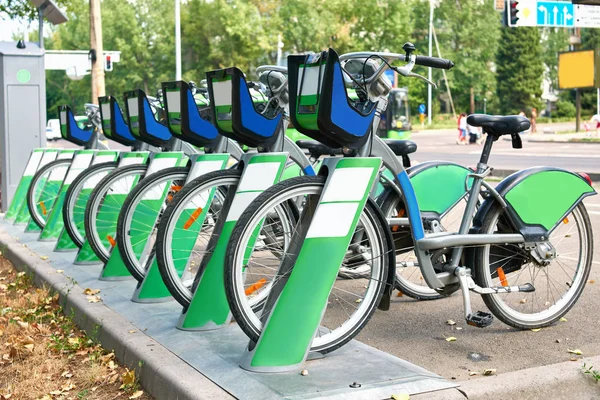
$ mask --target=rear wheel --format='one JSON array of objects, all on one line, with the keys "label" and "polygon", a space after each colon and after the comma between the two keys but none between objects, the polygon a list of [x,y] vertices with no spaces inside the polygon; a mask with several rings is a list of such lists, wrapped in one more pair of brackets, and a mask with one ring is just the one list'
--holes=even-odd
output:
[{"label": "rear wheel", "polygon": [[57,198],[64,179],[73,159],[59,159],[49,163],[37,171],[33,177],[27,193],[27,205],[33,221],[40,228],[44,229],[48,217]]},{"label": "rear wheel", "polygon": [[[279,271],[281,260],[285,258],[294,234],[299,227],[298,218],[293,217],[291,211],[292,205],[303,206],[319,198],[325,183],[325,176],[301,176],[284,181],[268,189],[253,201],[240,217],[234,229],[228,246],[225,267],[225,286],[230,307],[237,323],[251,340],[257,342],[263,328],[262,307],[256,306],[264,303],[274,284],[287,275]],[[358,225],[332,288],[321,322],[311,346],[311,351],[326,353],[341,347],[358,334],[372,316],[383,294],[386,285],[388,266],[387,247],[384,228],[377,217],[376,205],[369,199],[359,219]]]},{"label": "rear wheel", "polygon": [[84,225],[85,226],[86,238],[97,257],[105,263],[108,261],[112,248],[116,243],[114,238],[116,233],[116,229],[118,217],[126,197],[137,183],[143,176],[147,169],[147,165],[143,164],[137,164],[117,168],[102,179],[91,193],[86,207]]},{"label": "rear wheel", "polygon": [[[579,204],[552,231],[547,242],[537,243],[533,249],[527,249],[521,244],[489,245],[478,247],[475,251],[474,277],[478,284],[483,287],[524,285],[530,282],[535,288],[534,292],[518,292],[488,295],[482,295],[483,300],[494,315],[506,324],[519,329],[537,328],[549,325],[557,321],[571,309],[582,293],[591,269],[593,253],[593,241],[591,223],[583,202]],[[504,211],[496,202],[484,218],[481,233],[485,234],[504,233],[515,233]]]}]

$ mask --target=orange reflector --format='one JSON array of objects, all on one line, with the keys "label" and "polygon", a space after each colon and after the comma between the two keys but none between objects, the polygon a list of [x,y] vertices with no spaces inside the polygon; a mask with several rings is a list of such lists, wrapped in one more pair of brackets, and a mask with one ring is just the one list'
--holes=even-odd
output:
[{"label": "orange reflector", "polygon": [[47,210],[43,201],[42,201],[39,203],[42,210],[43,215],[47,215]]},{"label": "orange reflector", "polygon": [[177,192],[181,190],[183,186],[176,185],[172,185],[171,187],[171,191],[173,191]]},{"label": "orange reflector", "polygon": [[115,247],[116,243],[115,239],[110,235],[107,235],[107,239],[112,247]]},{"label": "orange reflector", "polygon": [[565,224],[568,224],[569,222],[568,217],[566,217],[563,219],[563,223]]},{"label": "orange reflector", "polygon": [[267,282],[266,279],[263,278],[258,281],[250,286],[245,290],[245,294],[248,296],[250,295],[262,287]]},{"label": "orange reflector", "polygon": [[504,272],[502,267],[498,267],[500,268],[497,268],[497,273],[500,280],[501,285],[505,287],[508,286],[509,286]]},{"label": "orange reflector", "polygon": [[201,214],[202,212],[202,208],[200,207],[198,207],[192,214],[188,220],[186,222],[183,227],[183,229],[188,230],[191,226],[197,219]]},{"label": "orange reflector", "polygon": [[167,197],[167,203],[171,201],[173,198],[173,197],[170,193]]},{"label": "orange reflector", "polygon": [[398,290],[397,297],[403,297],[403,294],[400,290],[399,292]]},{"label": "orange reflector", "polygon": [[[398,213],[397,218],[401,218],[405,216],[405,211],[404,209],[400,209]],[[397,232],[399,228],[399,226],[393,226],[392,229],[393,232]]]}]

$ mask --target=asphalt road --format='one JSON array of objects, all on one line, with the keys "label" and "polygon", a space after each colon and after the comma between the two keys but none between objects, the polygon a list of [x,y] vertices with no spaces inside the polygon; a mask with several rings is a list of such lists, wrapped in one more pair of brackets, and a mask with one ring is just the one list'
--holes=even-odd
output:
[{"label": "asphalt road", "polygon": [[[494,168],[511,170],[543,165],[559,167],[578,172],[600,172],[600,145],[596,143],[540,142],[527,141],[526,134],[522,149],[513,149],[510,141],[503,138],[494,143],[491,155],[488,164]],[[453,131],[432,133],[426,132],[413,133],[411,139],[419,145],[417,151],[413,157],[415,161],[421,162],[432,160],[446,160],[473,167],[477,164],[481,151],[481,146],[475,144],[469,145],[459,145],[455,143],[456,135]]]},{"label": "asphalt road", "polygon": [[[394,294],[392,307],[388,312],[378,311],[357,338],[370,345],[426,368],[449,379],[464,380],[474,378],[469,376],[469,370],[482,373],[484,369],[493,368],[500,373],[556,363],[582,358],[569,353],[567,349],[580,349],[584,356],[600,355],[600,315],[598,311],[600,303],[600,196],[589,197],[585,202],[594,229],[594,260],[588,283],[579,301],[566,316],[567,321],[558,323],[537,332],[516,330],[497,320],[490,326],[482,329],[469,326],[464,322],[462,298],[458,292],[447,298],[431,301],[415,301],[406,296],[398,297]],[[472,294],[474,310],[488,311],[478,295]],[[448,342],[444,339],[450,336],[458,338],[455,342]],[[455,327],[445,324],[450,319],[456,322]]]}]

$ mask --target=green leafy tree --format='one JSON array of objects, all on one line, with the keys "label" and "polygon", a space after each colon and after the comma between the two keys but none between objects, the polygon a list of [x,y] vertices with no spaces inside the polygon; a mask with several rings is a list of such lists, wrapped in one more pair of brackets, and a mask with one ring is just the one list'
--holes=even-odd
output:
[{"label": "green leafy tree", "polygon": [[539,29],[535,27],[521,27],[517,28],[502,28],[501,44],[497,54],[497,92],[501,113],[517,114],[520,110],[528,110],[533,107],[540,108],[542,90],[541,86],[544,71],[540,33]]},{"label": "green leafy tree", "polygon": [[561,52],[568,51],[569,47],[569,33],[567,29],[561,28],[543,28],[541,36],[542,36],[542,44],[543,52],[542,50],[543,61],[547,69],[547,78],[550,80],[552,88],[558,89],[558,53]]}]

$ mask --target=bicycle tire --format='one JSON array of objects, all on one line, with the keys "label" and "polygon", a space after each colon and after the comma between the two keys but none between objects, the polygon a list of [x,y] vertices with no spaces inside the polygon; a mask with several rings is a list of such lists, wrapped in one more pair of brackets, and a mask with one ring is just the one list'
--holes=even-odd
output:
[{"label": "bicycle tire", "polygon": [[[42,182],[42,180],[46,175],[50,175],[54,169],[61,168],[68,168],[72,162],[72,159],[58,159],[47,164],[38,170],[33,177],[27,193],[27,205],[31,218],[38,227],[42,229],[45,227],[46,221],[43,215],[49,215],[51,210],[46,210],[46,206],[42,206],[42,210],[38,210],[38,205],[39,196],[44,192],[46,181]],[[37,187],[39,183],[43,183],[44,187],[40,188]],[[57,195],[60,188],[60,186],[57,191]]]},{"label": "bicycle tire", "polygon": [[[116,236],[115,240],[120,252],[123,262],[133,277],[140,282],[145,278],[146,272],[145,263],[141,263],[131,241],[133,235],[132,230],[132,222],[136,214],[140,210],[142,198],[145,194],[155,186],[169,181],[178,180],[185,180],[189,173],[191,167],[172,167],[164,169],[145,177],[137,184],[126,198],[118,217]],[[157,219],[152,224],[152,228],[155,229],[162,215],[159,215]],[[142,240],[145,238],[141,237],[135,240]]]},{"label": "bicycle tire", "polygon": [[[541,266],[532,259],[530,250],[524,250],[515,245],[489,245],[477,247],[474,252],[474,280],[482,287],[499,286],[495,281],[504,280],[504,284],[510,285],[533,284],[536,290],[530,293],[483,294],[482,299],[493,315],[506,324],[518,329],[533,329],[548,326],[560,320],[575,304],[581,295],[585,286],[592,266],[593,250],[593,236],[590,219],[583,203],[579,203],[559,224],[550,234],[548,242],[552,243],[555,256],[552,261],[561,258],[561,262],[556,262],[552,270],[548,266]],[[504,210],[496,201],[483,218],[481,233],[493,233],[495,228],[503,233],[515,232],[506,219],[502,219]],[[567,275],[567,263],[572,260],[577,261],[576,277],[559,280],[548,277],[550,272],[562,270]],[[577,242],[580,246],[579,257],[564,257],[570,253],[574,253],[573,249],[577,244],[570,243],[574,235],[574,227],[581,237]],[[565,282],[566,293],[557,300],[552,290],[560,289],[561,282]],[[531,274],[525,274],[526,281],[520,283],[519,279],[525,268],[529,268],[526,264],[533,264]],[[509,263],[512,257],[505,254],[512,251],[520,260],[511,267]],[[538,298],[544,294],[543,283],[547,280],[546,295],[550,294],[552,298],[547,297],[546,303]],[[547,309],[534,313],[536,298],[538,306],[548,307]],[[546,280],[542,275],[541,282],[536,280],[537,276],[542,274],[540,270],[544,270]],[[568,233],[560,233],[563,226],[570,226]],[[565,247],[565,253],[555,248],[561,244]],[[532,314],[524,313],[531,306]],[[492,247],[496,253],[492,253]],[[502,273],[497,271],[503,269]]]},{"label": "bicycle tire", "polygon": [[[114,170],[101,180],[90,195],[86,208],[84,223],[86,235],[86,239],[95,254],[102,262],[106,263],[110,256],[110,251],[99,236],[97,229],[98,223],[97,219],[99,210],[104,203],[105,196],[113,184],[126,177],[138,175],[143,177],[148,167],[146,164],[136,164],[120,167]],[[116,230],[117,217],[113,220],[107,222],[111,228],[113,221]],[[118,205],[119,209],[122,205]]]},{"label": "bicycle tire", "polygon": [[85,206],[81,207],[81,203],[87,204],[89,199],[89,195],[85,198],[81,197],[81,192],[87,181],[98,174],[107,173],[117,168],[118,162],[106,162],[90,166],[75,178],[69,187],[66,193],[62,211],[65,230],[73,242],[80,248],[84,245],[85,236],[84,219],[79,223],[75,222],[74,214],[76,209],[83,208],[83,213],[85,219]]},{"label": "bicycle tire", "polygon": [[[249,259],[241,270],[237,268],[239,258],[246,259],[245,237],[252,234],[262,222],[271,205],[281,200],[281,205],[291,200],[285,198],[286,194],[306,190],[306,194],[320,195],[326,180],[324,176],[300,176],[283,181],[266,190],[253,201],[240,217],[232,233],[226,254],[225,271],[225,287],[231,311],[238,325],[252,341],[257,342],[260,336],[262,328],[257,322],[259,318],[249,306],[249,302],[245,299],[247,292],[244,285],[237,274],[250,264]],[[348,319],[339,326],[342,331],[335,333],[338,328],[322,336],[318,331],[311,345],[310,351],[325,354],[341,347],[357,335],[368,322],[377,308],[386,287],[388,264],[386,234],[385,229],[377,215],[379,211],[374,201],[369,198],[359,220],[368,236],[368,243],[372,245],[371,255],[375,247],[379,256],[374,256],[371,260],[372,276],[367,278],[369,298],[358,302],[356,314],[348,315]],[[333,305],[337,296],[335,286],[339,279],[335,283],[329,298]],[[327,316],[326,308],[323,318]],[[375,263],[374,261],[379,259],[382,261]]]},{"label": "bicycle tire", "polygon": [[[157,265],[162,278],[165,285],[175,300],[185,307],[188,307],[191,301],[193,293],[193,288],[186,287],[175,266],[172,255],[167,247],[169,246],[169,232],[173,232],[176,228],[178,214],[179,208],[185,206],[186,201],[193,198],[201,188],[206,187],[219,182],[234,184],[236,188],[242,173],[242,171],[235,169],[229,169],[210,172],[199,177],[186,184],[173,198],[169,204],[165,209],[159,223],[155,245]],[[207,247],[211,246],[210,242]]]}]

